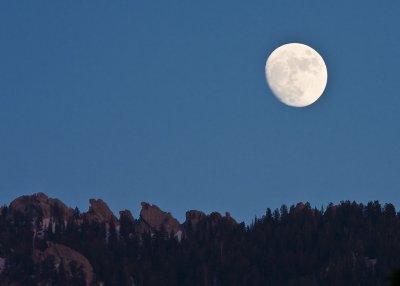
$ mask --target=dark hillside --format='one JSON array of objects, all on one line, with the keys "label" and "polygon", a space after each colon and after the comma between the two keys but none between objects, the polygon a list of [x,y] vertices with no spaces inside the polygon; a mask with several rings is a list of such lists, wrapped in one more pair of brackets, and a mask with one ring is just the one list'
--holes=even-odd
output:
[{"label": "dark hillside", "polygon": [[391,204],[382,206],[377,202],[371,202],[366,205],[349,202],[329,206],[324,210],[314,209],[307,203],[289,207],[284,206],[274,211],[267,209],[263,217],[254,219],[250,226],[237,222],[227,213],[224,217],[218,213],[207,215],[198,211],[187,211],[185,223],[180,224],[169,214],[150,204],[143,203],[140,217],[135,220],[129,211],[121,211],[119,218],[115,217],[102,200],[91,200],[89,211],[84,213],[67,207],[61,201],[39,194],[21,197],[1,209],[0,220],[0,285],[206,285],[245,285],[298,286],[321,285],[325,286],[352,285],[387,285],[385,279],[392,270],[400,266],[400,216]]}]

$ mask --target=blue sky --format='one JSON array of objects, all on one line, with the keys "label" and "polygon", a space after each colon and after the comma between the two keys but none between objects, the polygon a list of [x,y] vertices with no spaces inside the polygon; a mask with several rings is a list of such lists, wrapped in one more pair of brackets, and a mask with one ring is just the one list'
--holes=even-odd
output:
[{"label": "blue sky", "polygon": [[[137,218],[141,200],[155,203],[182,221],[186,210],[230,211],[237,220],[249,222],[255,215],[261,216],[266,209],[308,200],[315,207],[347,199],[362,202],[378,200],[400,206],[400,82],[399,78],[400,54],[400,4],[394,1],[181,1],[0,1],[0,203],[8,203],[17,196],[41,191],[86,211],[89,198],[101,198],[107,201],[114,211],[129,208]],[[277,47],[288,42],[300,42],[311,46],[323,56],[328,68],[328,86],[320,100],[306,108],[289,108],[275,99],[265,83],[264,68],[267,56]]]}]

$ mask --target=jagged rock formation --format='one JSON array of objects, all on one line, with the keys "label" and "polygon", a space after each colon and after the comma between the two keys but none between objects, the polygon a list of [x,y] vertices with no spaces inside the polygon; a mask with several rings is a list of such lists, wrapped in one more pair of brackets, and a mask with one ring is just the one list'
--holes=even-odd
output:
[{"label": "jagged rock formation", "polygon": [[[193,210],[187,212],[185,221],[182,225],[170,214],[153,205],[143,202],[140,218],[135,220],[130,211],[121,211],[118,220],[102,200],[91,200],[89,211],[81,214],[78,210],[74,212],[59,201],[40,193],[32,196],[23,196],[1,209],[0,224],[0,285],[138,285],[361,285],[366,286],[385,285],[384,278],[389,272],[400,265],[400,215],[390,203],[383,207],[377,202],[371,202],[366,205],[349,202],[344,202],[336,206],[329,204],[325,210],[312,209],[308,203],[272,211],[268,208],[263,218],[255,218],[251,225],[239,224],[226,212],[224,216],[216,212],[209,215]],[[51,221],[51,227],[45,228],[40,219]],[[115,229],[109,227],[114,223]],[[63,223],[68,218],[68,224]]]},{"label": "jagged rock formation", "polygon": [[132,214],[129,210],[124,210],[119,212],[120,216],[120,220],[125,219],[131,222],[134,222],[134,218]]},{"label": "jagged rock formation", "polygon": [[40,263],[51,257],[54,261],[56,269],[59,271],[61,264],[68,277],[73,275],[71,267],[74,263],[77,268],[82,270],[87,284],[88,285],[93,281],[94,275],[93,268],[89,261],[83,255],[76,251],[62,244],[48,243],[47,249],[43,251],[37,250],[33,251],[33,259],[36,263]]},{"label": "jagged rock formation", "polygon": [[186,226],[189,222],[194,230],[195,229],[196,229],[197,224],[202,220],[206,218],[206,216],[203,212],[195,210],[191,210],[186,212],[186,218],[185,222]]},{"label": "jagged rock formation", "polygon": [[[182,225],[168,212],[162,211],[158,206],[143,202],[141,204],[142,208],[140,214],[140,218],[136,221],[129,210],[120,211],[120,218],[117,219],[106,203],[100,199],[89,199],[90,204],[89,209],[86,213],[82,213],[80,217],[76,220],[81,224],[83,219],[90,223],[97,223],[109,225],[112,223],[118,228],[119,222],[122,218],[130,221],[138,226],[137,233],[151,232],[163,229],[165,231],[174,235],[183,230],[184,226],[190,221],[193,228],[202,220],[208,217],[202,212],[195,210],[191,210],[186,213],[186,220]],[[42,193],[38,193],[28,196],[22,196],[14,200],[9,206],[10,214],[17,212],[31,217],[42,218],[42,222],[44,229],[48,226],[53,217],[56,216],[58,221],[68,222],[74,215],[74,210],[66,205],[58,199],[50,198],[46,195]],[[215,211],[209,215],[213,225],[224,219],[234,224],[238,224],[227,211],[225,218]],[[0,216],[2,212],[0,208]]]},{"label": "jagged rock formation", "polygon": [[212,212],[209,216],[210,220],[212,226],[215,227],[222,219],[222,215],[220,213],[216,212]]},{"label": "jagged rock formation", "polygon": [[140,217],[139,224],[141,231],[148,231],[152,232],[152,231],[164,229],[167,233],[171,233],[175,234],[179,231],[181,227],[179,223],[169,212],[165,212],[161,210],[158,206],[149,204],[144,202],[141,203],[142,208],[140,213]]},{"label": "jagged rock formation", "polygon": [[72,217],[74,212],[72,208],[67,207],[64,203],[57,199],[50,198],[43,193],[37,193],[30,196],[22,196],[16,199],[10,204],[9,209],[11,214],[18,212],[18,213],[39,219],[40,217],[44,228],[47,228],[51,222],[52,218],[57,218],[57,220],[62,222],[66,224],[68,220]]},{"label": "jagged rock formation", "polygon": [[85,219],[87,219],[90,223],[94,222],[99,223],[108,223],[112,222],[115,224],[119,223],[117,219],[114,215],[108,206],[103,200],[99,199],[98,200],[94,199],[90,199],[89,201],[90,205],[89,210],[88,212],[84,214]]},{"label": "jagged rock formation", "polygon": [[[169,238],[174,239],[179,242],[183,239],[186,225],[190,222],[194,230],[201,221],[210,219],[211,223],[214,227],[224,220],[236,223],[227,212],[224,218],[218,213],[213,213],[209,216],[199,211],[193,210],[186,212],[186,220],[182,225],[168,212],[162,211],[158,206],[143,202],[139,219],[135,220],[132,214],[129,210],[120,211],[118,220],[106,203],[100,199],[90,199],[90,205],[88,211],[80,214],[78,210],[73,210],[57,199],[50,198],[42,192],[28,196],[22,196],[16,199],[6,208],[0,207],[0,217],[6,215],[3,220],[13,224],[23,216],[33,223],[26,226],[32,229],[24,234],[29,237],[32,232],[32,260],[39,272],[48,267],[48,263],[54,263],[55,269],[66,273],[68,279],[73,279],[73,272],[82,269],[87,286],[91,283],[96,276],[90,262],[80,251],[85,252],[85,248],[78,250],[53,240],[64,232],[69,231],[69,223],[75,233],[83,232],[83,225],[85,230],[92,228],[98,240],[95,245],[102,243],[108,244],[111,232],[110,226],[114,224],[115,230],[114,243],[120,239],[121,222],[125,223],[122,236],[128,239],[141,238],[143,234],[148,233],[152,234],[158,230],[170,234]],[[0,277],[6,266],[6,258],[0,257]],[[94,256],[93,252],[87,250],[88,256]],[[73,270],[70,266],[74,265]]]}]

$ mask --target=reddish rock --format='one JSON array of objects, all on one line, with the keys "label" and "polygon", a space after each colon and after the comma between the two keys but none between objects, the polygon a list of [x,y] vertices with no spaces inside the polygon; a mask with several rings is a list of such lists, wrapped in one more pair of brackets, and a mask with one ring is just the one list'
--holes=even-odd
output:
[{"label": "reddish rock", "polygon": [[129,210],[124,210],[119,212],[120,216],[120,220],[125,219],[129,221],[134,222],[134,218],[132,214]]},{"label": "reddish rock", "polygon": [[192,226],[193,229],[196,229],[196,227],[199,222],[207,217],[203,212],[195,210],[191,210],[186,212],[186,217],[185,224],[189,223],[190,222]]},{"label": "reddish rock", "polygon": [[160,230],[163,228],[166,232],[176,234],[180,229],[180,224],[169,212],[165,212],[155,205],[151,205],[147,203],[143,202],[141,204],[142,208],[140,214],[139,227],[142,232],[151,232],[156,230]]},{"label": "reddish rock", "polygon": [[33,217],[37,217],[41,215],[43,219],[48,219],[55,216],[59,219],[65,221],[72,217],[73,213],[73,209],[66,206],[64,203],[57,199],[50,198],[43,193],[38,193],[26,196],[22,196],[14,200],[10,205],[9,210],[11,214],[17,212]]},{"label": "reddish rock", "polygon": [[226,212],[226,214],[224,218],[227,222],[233,225],[237,225],[237,223],[235,219],[233,219],[229,212]]},{"label": "reddish rock", "polygon": [[78,268],[82,269],[85,276],[86,284],[89,285],[93,281],[94,275],[93,268],[88,259],[78,252],[68,247],[61,244],[55,244],[49,242],[48,247],[45,251],[35,250],[33,254],[33,259],[36,263],[40,263],[50,256],[54,258],[55,267],[58,268],[62,263],[67,275],[72,275],[70,267],[70,262],[76,263]]},{"label": "reddish rock", "polygon": [[212,212],[209,216],[210,220],[212,224],[212,225],[216,225],[222,218],[222,215],[220,213],[216,212]]},{"label": "reddish rock", "polygon": [[99,199],[98,200],[94,199],[90,199],[90,204],[89,211],[83,215],[91,224],[92,222],[99,223],[108,223],[112,222],[117,225],[118,221],[117,219],[114,215],[108,206],[103,200]]}]

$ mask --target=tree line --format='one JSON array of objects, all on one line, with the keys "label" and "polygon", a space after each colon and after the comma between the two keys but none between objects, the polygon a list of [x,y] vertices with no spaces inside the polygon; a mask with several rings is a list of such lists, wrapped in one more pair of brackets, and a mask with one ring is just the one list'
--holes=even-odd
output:
[{"label": "tree line", "polygon": [[[199,285],[203,286],[242,285],[300,286],[321,285],[327,286],[350,285],[399,285],[400,272],[392,271],[400,266],[400,216],[392,204],[382,205],[376,201],[365,204],[346,201],[336,205],[330,204],[324,209],[312,208],[308,203],[282,207],[273,211],[268,208],[262,217],[255,217],[250,225],[237,224],[213,213],[193,225],[189,222],[184,224],[182,240],[178,241],[173,233],[166,233],[163,229],[150,233],[140,233],[137,221],[121,217],[118,230],[112,222],[97,223],[81,220],[82,216],[78,209],[66,226],[61,220],[52,228],[44,229],[44,235],[39,239],[33,237],[32,222],[39,222],[40,212],[35,218],[15,212],[11,213],[7,207],[3,207],[0,219],[0,257],[6,257],[6,267],[0,275],[0,284],[15,281],[23,285],[85,285],[85,275],[77,265],[69,265],[67,272],[62,265],[57,267],[51,257],[37,264],[32,258],[35,250],[45,251],[49,242],[61,244],[77,251],[86,257],[93,267],[95,278],[91,284],[98,285],[101,281],[106,285]],[[57,215],[57,208],[52,212]]]}]

